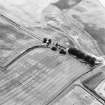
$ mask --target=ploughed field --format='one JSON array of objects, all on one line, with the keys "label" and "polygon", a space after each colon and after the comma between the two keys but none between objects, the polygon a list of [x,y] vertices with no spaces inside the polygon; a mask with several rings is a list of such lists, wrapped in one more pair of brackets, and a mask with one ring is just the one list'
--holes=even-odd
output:
[{"label": "ploughed field", "polygon": [[[50,49],[41,47],[41,43],[40,41],[36,39],[31,37],[31,35],[25,35],[27,34],[18,30],[17,30],[13,27],[12,27],[7,22],[5,26],[2,22],[0,28],[0,105],[44,105],[48,103],[57,97],[64,90],[71,84],[79,77],[83,74],[89,71],[90,71],[89,66],[79,62],[79,60],[77,60],[71,56],[69,55],[62,55],[57,52],[51,51]],[[45,31],[41,32],[40,31],[40,27],[38,31],[38,29],[34,30],[38,33],[40,32],[43,36],[44,32]],[[57,31],[56,30],[54,38],[59,33],[61,36],[61,33]],[[77,88],[73,90],[78,90],[83,91],[79,88]],[[68,32],[72,32],[69,29]],[[50,35],[44,34],[46,35],[46,37]],[[73,32],[77,31],[75,30],[75,28]],[[71,35],[73,33],[67,34]],[[71,103],[71,105],[73,104],[75,103]],[[79,94],[78,91],[77,94]]]},{"label": "ploughed field", "polygon": [[74,58],[67,55],[66,56],[58,54],[57,52],[54,52],[49,49],[45,48],[36,48],[22,56],[22,57],[18,59],[7,67],[3,72],[3,70],[1,71],[0,80],[0,104],[6,105],[11,105],[13,102],[13,105],[15,105],[15,103],[18,103],[24,105],[40,105],[45,104],[50,100],[51,100],[55,97],[66,87],[70,84],[78,77],[89,70],[88,66],[82,64]]}]

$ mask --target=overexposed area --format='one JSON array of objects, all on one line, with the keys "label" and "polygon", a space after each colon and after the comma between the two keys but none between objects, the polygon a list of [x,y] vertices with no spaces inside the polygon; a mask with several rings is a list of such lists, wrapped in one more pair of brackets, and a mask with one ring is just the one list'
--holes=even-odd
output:
[{"label": "overexposed area", "polygon": [[32,24],[30,25],[35,24],[35,21],[39,21],[40,19],[41,12],[42,12],[44,8],[45,8],[51,3],[53,3],[57,1],[58,0],[0,0],[0,13],[7,15],[8,17],[14,20],[19,23],[24,24],[22,25]]},{"label": "overexposed area", "polygon": [[105,0],[99,0],[101,4],[105,7]]}]

